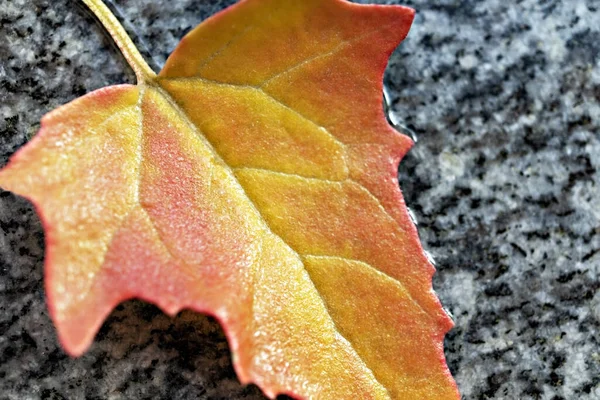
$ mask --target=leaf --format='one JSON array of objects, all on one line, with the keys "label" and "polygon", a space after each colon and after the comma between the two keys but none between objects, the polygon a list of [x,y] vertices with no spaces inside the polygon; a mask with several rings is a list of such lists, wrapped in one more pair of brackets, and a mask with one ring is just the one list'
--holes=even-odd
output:
[{"label": "leaf", "polygon": [[414,11],[400,6],[362,6],[339,0],[245,0],[204,22],[183,39],[157,77],[149,68],[115,18],[99,0],[85,0],[109,31],[136,72],[139,84],[112,86],[90,93],[44,116],[39,134],[14,156],[0,175],[0,186],[31,199],[42,218],[46,234],[46,287],[50,311],[64,348],[74,356],[84,352],[110,310],[125,299],[138,298],[154,303],[173,316],[184,307],[216,316],[226,330],[239,380],[258,384],[268,396],[284,393],[303,398],[385,399],[455,399],[459,396],[444,360],[442,339],[452,324],[432,290],[431,279],[434,269],[424,254],[398,188],[396,165],[413,143],[387,125],[382,109],[382,76],[390,53],[407,34]]}]

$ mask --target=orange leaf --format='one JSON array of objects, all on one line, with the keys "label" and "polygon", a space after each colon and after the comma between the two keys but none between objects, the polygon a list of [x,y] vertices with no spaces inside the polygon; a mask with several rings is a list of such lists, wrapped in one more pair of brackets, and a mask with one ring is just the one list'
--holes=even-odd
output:
[{"label": "orange leaf", "polygon": [[269,397],[283,392],[300,398],[342,399],[458,399],[458,392],[445,364],[442,341],[451,323],[430,287],[433,269],[424,254],[398,188],[397,163],[413,142],[387,125],[382,108],[382,76],[389,55],[408,32],[414,11],[400,6],[362,6],[339,0],[245,0],[204,22],[184,38],[158,76],[150,70],[110,11],[98,0],[85,0],[111,33],[138,76],[139,84],[114,86],[95,91],[46,115],[39,134],[15,155],[0,175],[0,185],[32,200],[44,222],[47,243],[46,287],[50,310],[65,350],[76,356],[86,350],[106,315],[121,301],[136,297],[156,304],[170,315],[187,308],[214,315],[226,329],[240,381],[257,383]]}]

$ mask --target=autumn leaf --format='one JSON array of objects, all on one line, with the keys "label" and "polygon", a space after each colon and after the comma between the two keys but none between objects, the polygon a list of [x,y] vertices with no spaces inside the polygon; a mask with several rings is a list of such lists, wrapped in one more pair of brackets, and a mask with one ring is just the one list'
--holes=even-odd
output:
[{"label": "autumn leaf", "polygon": [[85,351],[105,318],[118,303],[131,298],[145,299],[172,315],[185,308],[214,315],[224,327],[231,347],[235,368],[242,383],[256,382],[270,398],[281,392],[301,398],[338,399],[457,399],[459,395],[444,360],[442,339],[452,324],[430,287],[434,269],[425,256],[397,185],[397,164],[413,143],[388,125],[382,111],[382,76],[390,53],[406,35],[413,18],[413,10],[398,6],[357,5],[341,0],[244,0],[199,25],[181,41],[158,76],[149,68],[121,26],[100,0],[84,0],[107,28],[136,73],[139,84],[112,86],[90,93],[44,116],[40,132],[12,158],[0,175],[0,186],[32,200],[43,221],[46,235],[46,289],[50,311],[63,346],[73,356]]}]

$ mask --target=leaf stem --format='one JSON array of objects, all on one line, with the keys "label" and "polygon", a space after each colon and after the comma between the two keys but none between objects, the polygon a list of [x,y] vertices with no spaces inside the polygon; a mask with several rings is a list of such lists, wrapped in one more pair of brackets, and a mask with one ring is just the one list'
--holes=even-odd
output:
[{"label": "leaf stem", "polygon": [[151,69],[123,27],[110,10],[101,0],[82,0],[86,5],[96,16],[107,30],[121,51],[123,55],[136,74],[137,79],[139,83],[147,82],[152,80],[156,77],[156,73]]}]

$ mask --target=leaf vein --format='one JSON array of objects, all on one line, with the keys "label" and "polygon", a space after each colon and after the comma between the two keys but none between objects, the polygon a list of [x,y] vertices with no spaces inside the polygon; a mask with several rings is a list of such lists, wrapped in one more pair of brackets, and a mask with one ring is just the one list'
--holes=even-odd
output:
[{"label": "leaf vein", "polygon": [[308,177],[303,175],[275,170],[270,169],[266,168],[254,167],[232,167],[232,170],[237,171],[248,171],[265,172],[278,175],[300,179],[308,182],[313,181],[323,182],[327,183],[336,184],[340,184],[347,180],[334,180],[322,178],[312,177]]},{"label": "leaf vein", "polygon": [[[175,100],[171,97],[169,93],[157,85],[156,89],[173,108],[177,112],[180,117],[196,135],[198,139],[205,143],[212,153],[216,161],[223,166],[226,171],[230,171],[232,177],[246,197],[254,210],[271,233],[276,236],[292,250],[302,265],[309,276],[308,272],[300,254],[281,237],[274,232],[268,221],[257,206],[251,199],[244,188],[235,176],[233,168],[226,163],[221,157],[212,144],[200,130],[189,118],[185,112],[181,109]],[[374,372],[360,356],[351,342],[342,335],[331,315],[328,314],[329,319],[339,335],[347,341],[358,357],[363,363],[368,370]],[[317,289],[311,278],[312,285],[315,291],[318,295],[322,302],[326,309],[326,304],[324,299]],[[384,388],[388,389],[376,379],[373,374],[374,379]]]},{"label": "leaf vein", "polygon": [[364,268],[371,270],[379,276],[401,287],[403,291],[405,291],[407,296],[412,303],[424,314],[428,316],[429,315],[425,309],[421,305],[410,293],[406,287],[401,281],[374,267],[368,263],[361,260],[340,256],[306,254],[302,254],[301,257],[307,259],[328,259],[351,262],[356,263],[360,265]]},{"label": "leaf vein", "polygon": [[321,58],[325,58],[341,51],[345,48],[370,36],[386,29],[395,24],[396,23],[390,23],[368,32],[355,38],[342,41],[328,52],[315,55],[304,60],[266,79],[257,86],[261,89],[272,81],[291,72],[292,71],[303,67]]},{"label": "leaf vein", "polygon": [[230,47],[239,39],[250,30],[253,28],[253,25],[248,25],[244,29],[234,36],[222,46],[215,51],[207,57],[197,69],[198,73],[203,69],[207,67],[213,60],[219,56],[226,50]]}]

